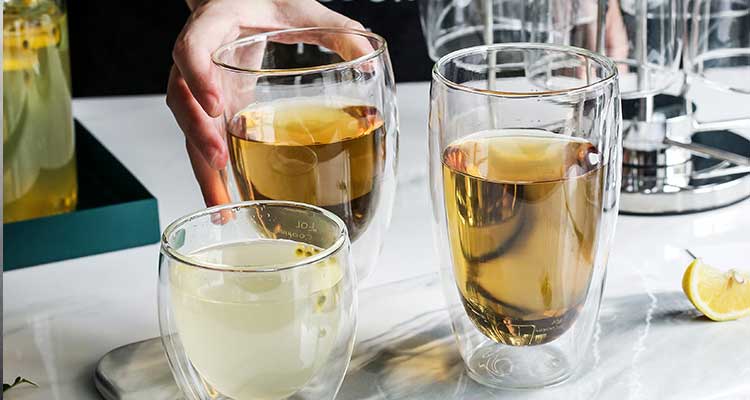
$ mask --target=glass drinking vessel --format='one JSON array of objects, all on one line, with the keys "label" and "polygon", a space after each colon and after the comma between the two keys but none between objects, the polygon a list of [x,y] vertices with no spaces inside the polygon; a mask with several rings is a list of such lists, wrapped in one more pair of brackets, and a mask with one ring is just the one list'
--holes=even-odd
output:
[{"label": "glass drinking vessel", "polygon": [[245,37],[220,47],[212,56],[218,68],[222,83],[226,137],[230,154],[230,167],[233,178],[229,198],[245,200],[287,200],[317,205],[336,214],[346,223],[352,244],[354,260],[360,280],[370,274],[381,247],[390,219],[396,181],[395,175],[398,140],[398,129],[394,78],[384,38],[370,32],[335,28],[303,28],[263,33]]},{"label": "glass drinking vessel", "polygon": [[3,192],[3,222],[13,222],[73,211],[77,204],[78,191],[72,109],[66,2],[59,0],[3,0],[3,7]]},{"label": "glass drinking vessel", "polygon": [[183,217],[167,227],[162,236],[159,276],[159,317],[162,340],[174,378],[187,399],[287,399],[333,399],[341,384],[351,356],[356,326],[357,294],[356,273],[350,259],[350,247],[345,224],[331,212],[311,205],[278,201],[255,201],[218,206]]},{"label": "glass drinking vessel", "polygon": [[503,388],[527,388],[544,386],[565,380],[585,356],[591,342],[602,293],[608,254],[617,214],[621,165],[621,115],[616,63],[605,57],[579,48],[547,44],[522,43],[479,46],[453,52],[438,60],[433,70],[430,110],[430,173],[436,242],[441,262],[441,274],[454,334],[469,375],[482,384]]},{"label": "glass drinking vessel", "polygon": [[[750,0],[693,0],[691,5],[690,29],[684,67],[688,76],[689,89],[686,94],[686,98],[697,105],[697,112],[691,115],[694,131],[708,131],[750,127],[750,111],[745,107],[727,107],[726,104],[746,104],[750,97],[750,82],[747,78],[750,73]],[[712,115],[710,119],[705,115]]]},{"label": "glass drinking vessel", "polygon": [[682,54],[687,0],[423,0],[419,0],[422,25],[430,55],[434,61],[454,50],[479,45],[514,42],[551,43],[579,47],[604,54],[616,61],[619,67],[621,98],[636,99],[660,93],[683,77],[678,68]]}]

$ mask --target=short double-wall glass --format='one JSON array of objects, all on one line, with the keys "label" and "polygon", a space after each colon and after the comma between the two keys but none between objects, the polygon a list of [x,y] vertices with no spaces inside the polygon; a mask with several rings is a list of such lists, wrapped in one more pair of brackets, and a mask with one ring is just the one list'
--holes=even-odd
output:
[{"label": "short double-wall glass", "polygon": [[350,248],[345,223],[332,213],[318,207],[290,202],[264,201],[233,204],[211,208],[182,218],[171,224],[163,233],[159,277],[159,313],[162,338],[172,372],[186,399],[221,399],[234,400],[257,399],[333,399],[341,384],[351,356],[356,325],[356,273],[350,258]]}]

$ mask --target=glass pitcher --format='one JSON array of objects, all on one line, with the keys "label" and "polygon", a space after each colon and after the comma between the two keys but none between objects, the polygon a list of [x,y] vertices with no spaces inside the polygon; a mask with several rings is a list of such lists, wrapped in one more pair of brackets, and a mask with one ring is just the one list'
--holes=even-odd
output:
[{"label": "glass pitcher", "polygon": [[67,16],[64,2],[51,0],[5,0],[3,6],[3,222],[13,222],[71,211],[77,204],[77,180],[74,135],[71,102],[71,89],[67,21]]}]

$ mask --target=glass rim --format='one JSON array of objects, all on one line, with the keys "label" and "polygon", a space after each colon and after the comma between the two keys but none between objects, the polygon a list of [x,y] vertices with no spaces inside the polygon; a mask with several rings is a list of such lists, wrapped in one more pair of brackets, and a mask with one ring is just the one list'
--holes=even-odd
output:
[{"label": "glass rim", "polygon": [[[475,46],[457,50],[442,56],[434,65],[432,71],[433,82],[437,81],[448,87],[465,92],[488,96],[510,98],[550,97],[563,96],[594,90],[601,86],[609,85],[618,78],[618,72],[616,63],[606,56],[578,47],[544,43],[526,43],[514,42],[512,43],[500,43]],[[446,63],[468,55],[487,53],[493,51],[503,52],[510,50],[547,50],[562,53],[572,53],[595,61],[609,70],[606,76],[595,81],[581,86],[576,86],[568,89],[531,92],[525,91],[504,91],[474,88],[454,81],[442,74],[441,69]]]},{"label": "glass rim", "polygon": [[[161,251],[169,257],[183,264],[193,267],[221,272],[252,273],[262,273],[277,272],[299,268],[317,263],[340,250],[349,238],[345,223],[335,214],[323,208],[309,204],[291,201],[273,200],[253,200],[219,205],[211,207],[182,216],[169,224],[162,234],[160,242]],[[208,262],[200,262],[176,249],[167,238],[187,223],[194,220],[227,210],[234,211],[244,208],[251,208],[259,206],[268,206],[303,209],[316,212],[334,222],[338,228],[337,238],[332,244],[314,255],[304,258],[298,261],[259,267],[254,266],[250,269],[240,268],[242,266]]]},{"label": "glass rim", "polygon": [[[350,68],[378,57],[387,50],[387,42],[383,37],[370,31],[349,28],[329,27],[306,27],[268,31],[243,37],[224,44],[219,47],[211,53],[211,59],[214,65],[230,72],[258,75],[286,76],[293,75],[301,75]],[[354,59],[308,67],[294,68],[265,68],[256,69],[243,67],[224,62],[219,59],[221,55],[236,48],[260,42],[266,42],[270,38],[277,35],[293,33],[306,33],[304,32],[327,33],[333,33],[360,36],[375,40],[378,44],[372,51]]]}]

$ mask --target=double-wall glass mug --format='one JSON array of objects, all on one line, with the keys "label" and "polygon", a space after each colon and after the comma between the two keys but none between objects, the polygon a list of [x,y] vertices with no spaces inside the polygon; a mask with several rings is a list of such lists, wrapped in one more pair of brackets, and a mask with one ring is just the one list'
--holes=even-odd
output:
[{"label": "double-wall glass mug", "polygon": [[395,190],[398,128],[394,78],[384,38],[370,32],[336,28],[303,28],[263,33],[245,37],[220,47],[212,54],[221,79],[225,130],[230,156],[230,198],[244,200],[288,200],[316,205],[335,213],[346,223],[352,244],[354,260],[361,280],[373,270],[389,223]]},{"label": "double-wall glass mug", "polygon": [[357,297],[357,277],[350,255],[350,246],[344,222],[329,211],[314,206],[292,202],[258,201],[217,206],[183,217],[167,227],[162,236],[159,272],[159,317],[162,340],[175,381],[187,400],[333,399],[342,383],[352,352],[356,327]]},{"label": "double-wall glass mug", "polygon": [[431,89],[429,132],[430,172],[436,244],[439,254],[442,280],[455,338],[469,375],[478,382],[498,388],[534,388],[556,383],[566,379],[580,365],[590,346],[602,296],[605,271],[617,214],[621,165],[621,115],[616,63],[608,58],[583,49],[558,45],[522,43],[471,47],[448,54],[435,64]]}]

